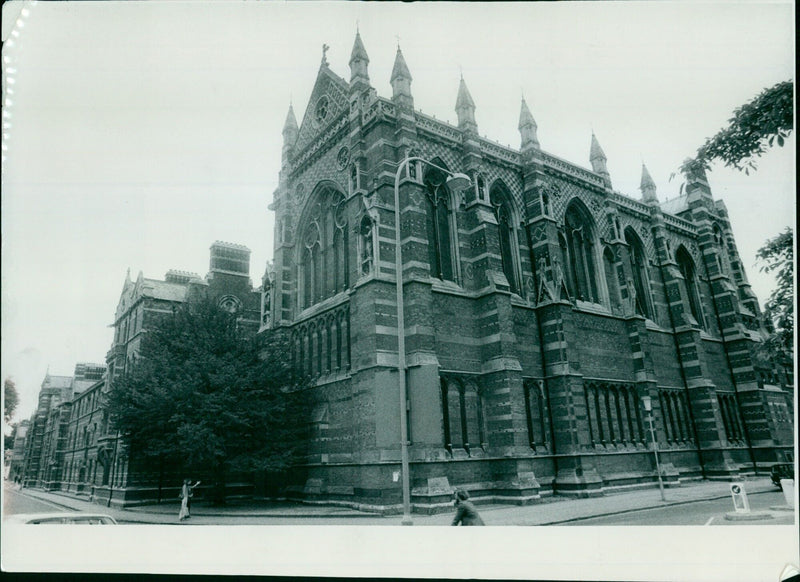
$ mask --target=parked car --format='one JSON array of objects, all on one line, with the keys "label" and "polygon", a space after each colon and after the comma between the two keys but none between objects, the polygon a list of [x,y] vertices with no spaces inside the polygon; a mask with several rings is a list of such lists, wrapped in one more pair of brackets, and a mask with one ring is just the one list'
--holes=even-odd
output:
[{"label": "parked car", "polygon": [[794,479],[794,463],[780,463],[772,466],[770,472],[770,476],[773,483],[774,484],[782,489],[780,482],[783,479]]},{"label": "parked car", "polygon": [[8,516],[4,521],[8,524],[69,524],[92,525],[113,525],[117,523],[115,519],[109,515],[97,513],[91,513],[73,512],[71,513],[61,512],[55,513],[17,514]]}]

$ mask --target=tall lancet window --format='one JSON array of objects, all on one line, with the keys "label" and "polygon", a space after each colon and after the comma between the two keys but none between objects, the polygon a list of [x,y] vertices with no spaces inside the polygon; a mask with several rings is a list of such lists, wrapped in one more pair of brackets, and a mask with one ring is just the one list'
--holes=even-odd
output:
[{"label": "tall lancet window", "polygon": [[[456,281],[456,270],[454,252],[456,246],[454,234],[454,211],[452,197],[446,185],[446,174],[434,168],[430,168],[425,174],[424,181],[426,191],[427,221],[427,229],[429,245],[430,272],[432,276],[443,280]],[[432,162],[441,167],[446,167],[440,160],[436,159]]]},{"label": "tall lancet window", "polygon": [[630,263],[634,286],[635,294],[634,308],[635,312],[645,317],[652,318],[652,312],[650,306],[650,302],[649,281],[646,266],[646,256],[642,242],[638,236],[631,227],[627,227],[624,233],[626,241],[629,247],[629,251]]},{"label": "tall lancet window", "polygon": [[595,249],[595,239],[593,222],[589,213],[581,203],[573,201],[568,207],[565,216],[565,240],[568,263],[565,274],[571,292],[575,298],[588,302],[599,303],[599,298],[596,272]]},{"label": "tall lancet window", "polygon": [[299,232],[301,232],[298,265],[298,306],[302,309],[315,304],[347,288],[349,284],[348,245],[348,232],[344,198],[343,194],[330,186],[325,185],[318,188],[312,197]]},{"label": "tall lancet window", "polygon": [[683,282],[688,300],[691,314],[697,322],[702,328],[706,327],[704,316],[702,310],[695,265],[689,253],[684,246],[680,246],[676,252],[676,262],[683,278]]},{"label": "tall lancet window", "polygon": [[498,223],[498,233],[503,272],[513,293],[519,293],[520,287],[520,272],[517,230],[511,198],[506,188],[498,184],[492,187],[490,194],[490,200],[494,208]]}]

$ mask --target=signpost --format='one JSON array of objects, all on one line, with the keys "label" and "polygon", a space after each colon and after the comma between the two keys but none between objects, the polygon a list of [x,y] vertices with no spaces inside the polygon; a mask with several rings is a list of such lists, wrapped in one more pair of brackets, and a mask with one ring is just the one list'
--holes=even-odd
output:
[{"label": "signpost", "polygon": [[750,513],[750,508],[744,484],[740,482],[735,482],[730,484],[730,489],[733,501],[735,511],[738,513]]}]

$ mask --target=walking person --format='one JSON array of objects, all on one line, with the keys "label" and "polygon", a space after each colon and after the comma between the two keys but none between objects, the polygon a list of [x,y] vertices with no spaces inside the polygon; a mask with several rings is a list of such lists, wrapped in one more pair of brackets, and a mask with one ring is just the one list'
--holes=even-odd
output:
[{"label": "walking person", "polygon": [[469,495],[467,491],[461,490],[455,491],[455,500],[456,514],[451,525],[455,526],[459,525],[466,526],[481,526],[485,525],[472,502],[468,501]]},{"label": "walking person", "polygon": [[184,481],[182,486],[180,495],[181,501],[181,506],[179,514],[179,522],[190,517],[190,513],[191,499],[193,495],[193,490],[201,483],[198,481],[193,485],[191,484],[191,480],[187,478]]}]

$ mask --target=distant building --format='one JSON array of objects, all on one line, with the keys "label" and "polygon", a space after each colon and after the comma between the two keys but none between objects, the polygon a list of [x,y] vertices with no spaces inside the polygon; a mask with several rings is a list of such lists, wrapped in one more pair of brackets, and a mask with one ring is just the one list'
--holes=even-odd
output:
[{"label": "distant building", "polygon": [[[99,389],[97,400],[88,400],[83,413],[74,412],[82,417],[91,416],[95,410],[100,416],[101,395],[111,389],[118,378],[135,362],[143,336],[160,318],[171,313],[182,304],[202,295],[210,297],[222,307],[238,314],[239,325],[246,332],[255,334],[261,326],[261,291],[253,287],[249,276],[250,250],[242,245],[218,241],[210,246],[209,271],[204,279],[192,272],[169,270],[163,280],[145,278],[140,272],[135,282],[126,277],[114,319],[114,337],[112,346],[106,357],[108,372],[105,385]],[[163,499],[166,488],[170,488],[170,498],[174,497],[172,490],[180,485],[182,478],[179,467],[165,466],[157,470],[128,457],[127,450],[117,434],[107,429],[107,419],[101,421],[96,415],[100,432],[95,432],[95,420],[84,422],[77,430],[78,443],[81,438],[97,443],[96,451],[83,453],[76,449],[77,455],[83,454],[88,462],[94,457],[100,466],[88,464],[92,478],[93,498],[105,503],[111,495],[113,505],[128,505],[145,503]],[[74,466],[69,474],[75,475]]]},{"label": "distant building", "polygon": [[[105,404],[107,393],[119,378],[136,360],[144,334],[163,316],[172,314],[181,305],[203,296],[210,297],[222,307],[236,313],[240,327],[246,332],[254,335],[261,327],[262,291],[253,288],[249,275],[250,250],[241,245],[217,241],[210,247],[210,269],[204,279],[191,272],[169,270],[163,280],[145,278],[140,272],[135,282],[126,276],[114,319],[114,340],[107,356],[107,365],[83,363],[76,364],[74,376],[47,376],[42,384],[38,407],[31,420],[24,443],[23,458],[17,464],[27,486],[62,490],[100,502],[121,506],[159,501],[168,493],[170,499],[174,498],[182,478],[179,467],[163,466],[157,470],[129,457],[123,441],[112,428]],[[239,487],[252,491],[252,483],[234,484],[232,490]]]},{"label": "distant building", "polygon": [[25,419],[19,422],[16,427],[9,470],[9,480],[22,482],[22,479],[26,437],[30,426],[30,420]]},{"label": "distant building", "polygon": [[[391,77],[392,98],[381,98],[371,84],[366,49],[357,33],[350,59],[350,82],[331,71],[324,56],[301,125],[290,106],[283,130],[282,168],[271,208],[275,213],[274,275],[262,323],[287,330],[293,338],[295,365],[313,379],[312,441],[306,462],[295,469],[290,496],[397,512],[401,499],[401,468],[398,333],[404,334],[412,505],[417,512],[446,508],[453,486],[465,488],[477,499],[527,503],[547,494],[590,496],[621,488],[653,486],[656,476],[643,397],[651,398],[664,479],[673,486],[686,479],[739,477],[791,458],[793,441],[792,392],[786,378],[756,359],[754,351],[764,336],[764,321],[744,269],[724,203],[714,199],[705,175],[691,176],[684,196],[661,204],[647,168],[642,167],[641,198],[615,191],[600,142],[592,134],[587,169],[545,152],[538,139],[536,122],[524,98],[519,106],[520,149],[508,148],[479,135],[475,104],[464,81],[452,88],[458,124],[451,125],[415,110],[410,71],[398,46]],[[399,330],[396,285],[395,179],[400,196],[404,324]],[[453,172],[468,174],[472,185],[456,192],[447,183]]]},{"label": "distant building", "polygon": [[25,486],[34,487],[41,487],[45,482],[48,470],[47,462],[43,462],[43,450],[47,441],[48,448],[52,429],[49,420],[50,413],[61,403],[71,399],[73,376],[54,376],[48,373],[42,383],[38,399],[37,407],[30,420],[25,442],[25,447],[22,474],[22,481]]}]

